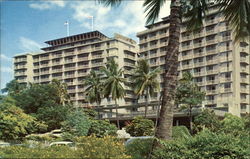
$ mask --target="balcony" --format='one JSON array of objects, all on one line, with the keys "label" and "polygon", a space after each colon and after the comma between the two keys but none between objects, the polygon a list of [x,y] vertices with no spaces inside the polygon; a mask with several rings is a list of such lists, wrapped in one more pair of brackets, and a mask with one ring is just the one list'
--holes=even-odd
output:
[{"label": "balcony", "polygon": [[78,76],[87,76],[88,74],[88,72],[78,72]]},{"label": "balcony", "polygon": [[202,46],[206,43],[200,42],[202,43],[194,43],[193,48],[203,47]]},{"label": "balcony", "polygon": [[64,56],[71,56],[75,54],[75,52],[73,51],[69,52],[64,52]]},{"label": "balcony", "polygon": [[206,93],[206,95],[216,94],[217,92],[217,90],[208,90],[204,93]]},{"label": "balcony", "polygon": [[214,29],[210,30],[208,30],[206,31],[206,35],[217,34],[218,32]]},{"label": "balcony", "polygon": [[159,62],[151,62],[150,64],[151,68],[153,66],[158,66],[159,64]]},{"label": "balcony", "polygon": [[205,84],[209,85],[218,83],[218,81],[216,80],[209,80],[205,82],[207,83]]},{"label": "balcony", "polygon": [[214,100],[208,100],[204,103],[207,105],[212,105],[218,103]]},{"label": "balcony", "polygon": [[245,98],[241,98],[240,101],[241,103],[248,104],[247,99]]},{"label": "balcony", "polygon": [[205,62],[196,62],[198,63],[194,63],[195,68],[196,67],[200,67],[205,65]]},{"label": "balcony", "polygon": [[190,45],[186,45],[181,47],[181,51],[192,49],[192,46]]},{"label": "balcony", "polygon": [[223,92],[225,93],[232,92],[232,88],[224,88]]},{"label": "balcony", "polygon": [[248,63],[247,58],[242,58],[241,56],[240,61],[240,62],[244,63]]},{"label": "balcony", "polygon": [[243,73],[244,73],[248,74],[249,72],[250,71],[246,68],[242,68],[239,70]]},{"label": "balcony", "polygon": [[207,74],[217,74],[218,72],[218,70],[207,70]]},{"label": "balcony", "polygon": [[25,79],[18,79],[16,80],[20,83],[26,83],[28,81]]},{"label": "balcony", "polygon": [[58,58],[62,57],[62,54],[52,54],[52,58]]},{"label": "balcony", "polygon": [[192,40],[192,36],[184,36],[183,38],[182,36],[182,41],[188,40]]},{"label": "balcony", "polygon": [[249,92],[250,91],[246,88],[241,88],[240,91],[240,93],[248,94]]},{"label": "balcony", "polygon": [[50,72],[48,71],[40,71],[40,75],[50,74]]},{"label": "balcony", "polygon": [[182,69],[189,69],[193,67],[192,65],[182,65]]},{"label": "balcony", "polygon": [[213,64],[217,64],[218,62],[218,60],[216,59],[211,59],[213,60],[208,60],[206,61],[207,65]]},{"label": "balcony", "polygon": [[52,65],[61,65],[63,63],[60,61],[56,62],[52,62]]},{"label": "balcony", "polygon": [[15,69],[22,69],[26,68],[26,65],[19,65],[15,66]]},{"label": "balcony", "polygon": [[78,69],[89,68],[89,65],[87,64],[85,65],[78,65],[77,67]]},{"label": "balcony", "polygon": [[99,62],[97,63],[92,63],[92,66],[96,67],[99,66],[103,66],[103,62]]},{"label": "balcony", "polygon": [[50,78],[42,78],[41,77],[40,82],[49,82],[50,80]]},{"label": "balcony", "polygon": [[79,62],[80,61],[88,61],[88,59],[89,61],[88,56],[84,57],[79,57],[77,58]]},{"label": "balcony", "polygon": [[54,69],[53,68],[52,73],[58,73],[64,71],[61,69]]},{"label": "balcony", "polygon": [[123,64],[126,66],[135,67],[135,64],[126,62]]},{"label": "balcony", "polygon": [[249,83],[249,80],[246,78],[241,78],[240,81],[242,83]]},{"label": "balcony", "polygon": [[49,67],[51,65],[48,63],[42,63],[41,62],[40,67]]},{"label": "balcony", "polygon": [[62,80],[63,79],[62,76],[55,76],[57,77],[52,77],[53,79]]},{"label": "balcony", "polygon": [[102,48],[100,47],[93,47],[92,50],[95,51],[102,50]]},{"label": "balcony", "polygon": [[127,58],[135,60],[135,56],[127,54],[125,54],[125,58]]},{"label": "balcony", "polygon": [[67,74],[69,75],[65,75],[65,78],[75,78],[75,74]]},{"label": "balcony", "polygon": [[158,37],[156,36],[152,36],[148,38],[150,38],[150,42],[151,41],[158,39]]},{"label": "balcony", "polygon": [[92,55],[92,59],[96,59],[103,58],[103,55]]},{"label": "balcony", "polygon": [[76,90],[74,89],[68,89],[67,92],[70,93],[76,93]]},{"label": "balcony", "polygon": [[43,56],[45,57],[41,56],[40,57],[40,61],[45,60],[49,60],[51,58],[48,56]]},{"label": "balcony", "polygon": [[224,78],[220,79],[221,84],[222,83],[229,82],[231,81],[231,78]]},{"label": "balcony", "polygon": [[196,38],[203,37],[205,35],[204,32],[202,32],[200,33],[194,34],[193,37]]},{"label": "balcony", "polygon": [[158,54],[156,53],[152,53],[154,54],[150,54],[150,58],[158,57]]},{"label": "balcony", "polygon": [[71,71],[76,70],[76,67],[65,67],[64,70],[67,71]]},{"label": "balcony", "polygon": [[27,60],[27,58],[15,58],[14,62],[16,63],[19,62],[26,62]]},{"label": "balcony", "polygon": [[209,45],[217,43],[217,40],[210,40],[206,41],[206,44]]},{"label": "balcony", "polygon": [[203,82],[196,82],[196,83],[198,86],[202,86],[206,84],[206,83],[202,81]]},{"label": "balcony", "polygon": [[216,54],[218,53],[216,49],[210,49],[212,50],[208,50],[206,51],[207,55]]},{"label": "balcony", "polygon": [[231,47],[227,47],[223,46],[225,47],[220,47],[219,50],[219,52],[224,52],[232,50],[232,48]]},{"label": "balcony", "polygon": [[194,72],[194,76],[201,76],[205,75],[205,72],[203,71],[199,72]]},{"label": "balcony", "polygon": [[65,60],[65,64],[69,63],[73,63],[76,62],[76,59],[71,59],[69,60]]},{"label": "balcony", "polygon": [[194,53],[194,57],[200,57],[206,55],[202,53],[204,52],[197,52],[199,53]]},{"label": "balcony", "polygon": [[[70,82],[66,82],[68,86],[69,85],[77,85],[77,82],[76,81],[72,81]],[[74,89],[70,89],[73,90],[75,92],[77,91]]]},{"label": "balcony", "polygon": [[26,75],[26,72],[17,72],[16,71],[15,76],[22,76]]},{"label": "balcony", "polygon": [[214,20],[206,20],[206,25],[210,25],[218,23],[218,20],[216,19],[212,19]]}]

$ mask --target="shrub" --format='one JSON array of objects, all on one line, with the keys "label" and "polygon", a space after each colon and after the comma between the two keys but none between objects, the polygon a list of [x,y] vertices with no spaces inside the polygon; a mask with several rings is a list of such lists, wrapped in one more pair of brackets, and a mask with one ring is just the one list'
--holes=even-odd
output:
[{"label": "shrub", "polygon": [[130,124],[126,126],[126,132],[130,134],[132,136],[149,136],[153,135],[154,123],[153,121],[148,119],[143,119],[145,118],[138,116],[140,117],[137,117],[133,120],[132,121]]},{"label": "shrub", "polygon": [[76,139],[77,145],[77,151],[76,153],[78,157],[82,158],[101,159],[118,159],[116,158],[123,159],[127,159],[131,158],[130,156],[126,155],[125,150],[125,148],[122,142],[118,141],[118,139],[113,137],[107,136],[106,136],[102,138],[98,138],[93,136],[89,136],[87,137],[80,137]]},{"label": "shrub", "polygon": [[109,123],[109,121],[103,120],[91,120],[91,125],[88,132],[88,135],[95,135],[97,137],[103,137],[109,135],[115,136],[116,134],[117,129],[115,125]]},{"label": "shrub", "polygon": [[147,138],[149,139],[137,139],[127,145],[126,146],[126,150],[127,154],[132,156],[132,159],[147,159],[148,156],[152,150],[153,140],[155,139],[151,138]]},{"label": "shrub", "polygon": [[187,139],[191,137],[191,136],[188,129],[186,128],[188,127],[182,126],[174,126],[173,128],[173,132],[172,132],[174,140],[175,139]]},{"label": "shrub", "polygon": [[154,159],[172,158],[181,159],[186,159],[193,158],[197,159],[202,158],[213,158],[242,159],[247,159],[250,154],[250,147],[249,149],[250,140],[249,136],[239,138],[232,135],[221,133],[217,134],[212,132],[206,129],[193,137],[187,140],[162,141],[162,148],[158,149],[159,150],[154,151],[154,156],[153,154]]}]

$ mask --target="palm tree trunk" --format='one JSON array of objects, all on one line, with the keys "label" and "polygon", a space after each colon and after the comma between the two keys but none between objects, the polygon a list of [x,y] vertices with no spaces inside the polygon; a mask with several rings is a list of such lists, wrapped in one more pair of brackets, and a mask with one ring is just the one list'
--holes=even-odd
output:
[{"label": "palm tree trunk", "polygon": [[98,116],[98,120],[100,120],[100,103],[97,103],[97,110]]},{"label": "palm tree trunk", "polygon": [[180,6],[177,6],[175,2],[179,0],[171,0],[170,24],[169,31],[169,37],[166,55],[165,58],[166,60],[164,76],[163,96],[159,119],[159,125],[157,126],[156,135],[157,138],[167,140],[172,138],[173,115],[174,103],[174,98],[177,82],[178,57],[179,51],[180,26],[181,22],[180,11]]},{"label": "palm tree trunk", "polygon": [[148,105],[148,93],[149,95],[148,90],[146,94],[146,98],[145,111],[145,119],[147,117]]},{"label": "palm tree trunk", "polygon": [[192,106],[190,104],[189,109],[189,114],[190,128],[190,132],[191,136],[193,133],[193,129],[192,122],[193,124],[192,115]]},{"label": "palm tree trunk", "polygon": [[118,131],[120,128],[120,126],[118,114],[118,109],[117,100],[115,100],[116,110],[116,116]]}]

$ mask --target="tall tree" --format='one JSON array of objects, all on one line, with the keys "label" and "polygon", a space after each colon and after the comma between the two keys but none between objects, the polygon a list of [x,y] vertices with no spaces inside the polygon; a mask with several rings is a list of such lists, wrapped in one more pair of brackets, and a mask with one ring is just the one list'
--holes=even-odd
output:
[{"label": "tall tree", "polygon": [[69,103],[70,99],[70,97],[68,93],[67,92],[67,84],[65,83],[63,83],[56,79],[53,79],[51,85],[55,88],[58,98],[59,96],[58,104],[66,105],[64,104]]},{"label": "tall tree", "polygon": [[147,116],[148,104],[148,100],[149,96],[153,96],[154,93],[156,93],[156,91],[159,91],[159,83],[157,77],[159,76],[160,72],[160,68],[157,68],[153,70],[152,71],[146,59],[143,59],[138,61],[138,65],[136,67],[134,71],[134,73],[131,77],[134,83],[133,84],[134,91],[137,96],[139,96],[139,97],[144,95],[146,100],[145,111],[145,117]]},{"label": "tall tree", "polygon": [[86,93],[88,102],[92,103],[96,103],[97,105],[98,119],[100,119],[100,106],[103,94],[103,86],[101,80],[101,74],[99,74],[92,70],[85,80],[84,81],[84,86],[86,87],[85,92]]},{"label": "tall tree", "polygon": [[[182,11],[186,11],[185,16],[189,22],[187,26],[189,30],[193,31],[201,26],[202,26],[202,18],[205,18],[208,10],[208,5],[209,1],[205,0],[171,0],[169,20],[169,38],[165,58],[166,60],[164,77],[163,96],[162,100],[159,120],[159,124],[157,128],[156,137],[162,139],[170,139],[172,135],[173,113],[175,94],[177,82],[177,75],[179,47],[181,17],[184,12]],[[244,39],[250,35],[249,27],[250,29],[250,4],[249,0],[215,0],[221,11],[225,16],[229,23],[233,28],[235,35],[236,39]],[[158,18],[160,11],[166,0],[144,0],[145,13],[147,11],[147,24],[152,23]],[[99,2],[108,6],[116,6],[120,4],[123,0],[98,0]]]},{"label": "tall tree", "polygon": [[180,105],[181,107],[179,108],[183,109],[187,109],[189,113],[190,128],[190,132],[192,135],[193,131],[192,124],[193,124],[192,117],[192,111],[194,107],[200,105],[204,99],[205,97],[205,92],[200,91],[198,85],[193,81],[193,77],[191,73],[190,72],[186,72],[183,74],[183,78],[179,80],[176,93],[176,101],[175,99],[176,104]]},{"label": "tall tree", "polygon": [[4,93],[8,93],[9,95],[13,95],[17,94],[23,90],[24,88],[25,90],[26,85],[18,83],[18,82],[17,80],[13,80],[6,84],[6,87],[1,90],[3,94]]},{"label": "tall tree", "polygon": [[118,112],[118,107],[117,100],[125,97],[125,90],[123,85],[126,81],[123,77],[123,70],[118,68],[118,64],[116,63],[114,59],[109,59],[106,65],[107,66],[101,69],[103,70],[101,70],[104,74],[104,84],[103,82],[104,88],[103,86],[104,96],[105,98],[109,98],[111,94],[112,99],[115,101],[116,113],[116,117],[118,129],[120,129],[119,119]]}]

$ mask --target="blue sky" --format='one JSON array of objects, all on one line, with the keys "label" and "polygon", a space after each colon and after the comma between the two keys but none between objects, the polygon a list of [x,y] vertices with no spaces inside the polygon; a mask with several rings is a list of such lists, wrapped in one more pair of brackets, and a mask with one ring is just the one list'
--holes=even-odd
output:
[{"label": "blue sky", "polygon": [[[70,35],[79,34],[85,32],[91,31],[91,19],[87,19],[89,15],[94,17],[94,30],[98,30],[110,37],[112,37],[114,33],[119,33],[134,39],[134,40],[139,41],[136,37],[136,33],[144,30],[145,20],[142,5],[144,1],[126,1],[117,8],[112,8],[97,4],[94,0],[90,1],[66,1],[49,0],[45,1],[0,1],[1,9],[1,23],[0,27],[1,39],[0,55],[1,65],[1,83],[0,85],[3,89],[6,83],[13,79],[12,58],[14,55],[28,52],[34,52],[39,51],[40,47],[47,46],[43,43],[46,41],[67,36],[67,31],[64,25],[65,21],[69,21]],[[169,1],[163,7],[159,18],[169,15]]]}]

